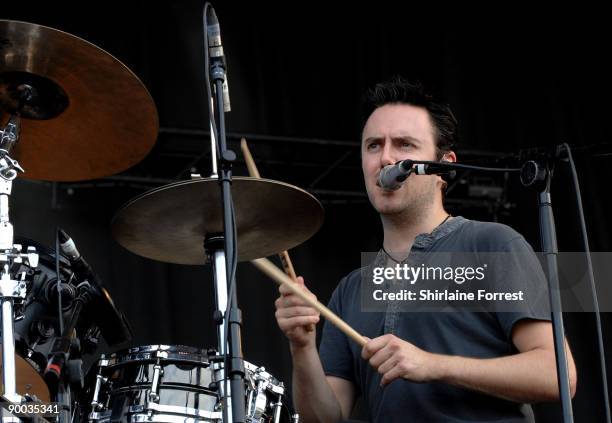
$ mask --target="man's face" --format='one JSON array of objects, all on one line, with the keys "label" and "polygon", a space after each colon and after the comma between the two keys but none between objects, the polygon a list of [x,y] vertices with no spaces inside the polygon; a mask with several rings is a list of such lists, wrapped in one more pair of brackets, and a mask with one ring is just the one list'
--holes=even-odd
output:
[{"label": "man's face", "polygon": [[434,175],[422,176],[411,175],[401,188],[395,191],[386,191],[377,185],[377,179],[381,169],[386,166],[405,159],[420,160],[436,160],[436,151],[433,127],[426,109],[405,104],[389,104],[378,108],[371,114],[367,121],[362,134],[362,165],[366,189],[371,203],[378,212],[383,215],[391,215],[420,210],[429,207],[440,192],[439,177]]}]

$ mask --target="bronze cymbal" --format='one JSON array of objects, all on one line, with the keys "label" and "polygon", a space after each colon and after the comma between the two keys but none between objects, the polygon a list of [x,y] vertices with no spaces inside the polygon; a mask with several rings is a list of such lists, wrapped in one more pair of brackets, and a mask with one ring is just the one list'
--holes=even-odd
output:
[{"label": "bronze cymbal", "polygon": [[22,118],[20,140],[11,154],[25,170],[23,178],[56,181],[73,181],[97,178],[118,173],[138,163],[150,151],[157,137],[158,125],[157,109],[149,93],[137,76],[113,56],[85,40],[56,29],[25,22],[0,20],[0,111],[14,114],[18,112]]},{"label": "bronze cymbal", "polygon": [[[36,396],[41,401],[45,403],[50,402],[50,395],[49,390],[41,374],[27,361],[23,358],[15,354],[16,384],[16,390],[18,394],[23,395],[27,394]],[[0,378],[0,392],[4,392],[4,387],[2,382],[2,378]],[[0,370],[2,367],[2,356],[0,353]]]},{"label": "bronze cymbal", "polygon": [[[112,221],[112,233],[116,240],[125,248],[138,255],[164,262],[194,265],[207,263],[203,245],[206,235],[222,233],[223,223],[219,182],[217,178],[201,178],[170,184],[147,192],[124,205]],[[323,223],[324,211],[318,200],[304,190],[283,182],[246,177],[234,177],[232,185],[238,244],[238,260],[243,261],[268,256],[297,246],[312,236]]]}]

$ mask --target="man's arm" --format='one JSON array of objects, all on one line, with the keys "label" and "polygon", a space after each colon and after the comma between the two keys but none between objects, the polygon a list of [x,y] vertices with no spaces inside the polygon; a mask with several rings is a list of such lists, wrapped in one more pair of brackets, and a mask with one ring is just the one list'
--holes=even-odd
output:
[{"label": "man's arm", "polygon": [[300,415],[300,422],[338,422],[349,417],[354,404],[355,389],[352,383],[344,379],[325,375],[316,349],[299,350],[292,347],[293,375],[293,397],[296,410]]},{"label": "man's arm", "polygon": [[[326,376],[316,347],[316,332],[314,326],[319,320],[319,313],[285,287],[280,285],[279,289],[281,296],[275,301],[277,323],[289,340],[293,366],[293,390],[294,406],[299,414],[301,422],[335,423],[348,418],[354,404],[355,388],[351,382],[340,378]],[[297,281],[309,294],[313,299],[317,299],[304,285],[304,280],[300,276]]]},{"label": "man's arm", "polygon": [[[559,395],[557,380],[552,329],[551,323],[543,321],[523,320],[514,325],[511,339],[519,352],[513,355],[488,359],[481,359],[435,354],[424,351],[411,344],[392,335],[384,335],[368,342],[361,353],[383,376],[381,383],[385,385],[400,377],[417,382],[443,382],[471,389],[502,398],[518,402],[558,401]],[[575,394],[577,375],[573,358],[566,341],[566,348],[570,378],[570,388],[572,396]]]}]

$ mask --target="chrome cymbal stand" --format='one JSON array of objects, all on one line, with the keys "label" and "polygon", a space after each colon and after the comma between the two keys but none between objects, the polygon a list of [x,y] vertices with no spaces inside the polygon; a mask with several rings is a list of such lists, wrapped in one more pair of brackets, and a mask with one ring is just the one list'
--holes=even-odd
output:
[{"label": "chrome cymbal stand", "polygon": [[34,247],[28,247],[27,251],[23,254],[21,245],[14,244],[14,238],[13,227],[9,219],[9,200],[12,188],[12,182],[17,176],[19,172],[24,172],[18,162],[10,157],[9,153],[19,139],[20,122],[18,116],[12,116],[4,129],[0,131],[0,299],[2,315],[2,376],[4,387],[3,395],[9,402],[21,402],[22,398],[17,392],[16,385],[16,372],[14,326],[14,306],[23,304],[26,294],[25,270],[18,275],[13,275],[23,265],[32,268],[38,267],[38,255]]},{"label": "chrome cymbal stand", "polygon": [[[229,351],[229,346],[226,342],[226,338],[225,334],[228,329],[224,316],[227,310],[228,298],[226,263],[226,258],[224,248],[224,239],[222,234],[207,237],[204,243],[205,250],[212,267],[214,279],[215,297],[215,304],[216,308],[213,319],[217,326],[218,354],[222,357],[226,357]],[[223,383],[228,376],[224,362],[220,363],[215,363],[215,379],[218,383],[220,399],[225,406],[224,411],[224,421],[232,422],[231,384]]]}]

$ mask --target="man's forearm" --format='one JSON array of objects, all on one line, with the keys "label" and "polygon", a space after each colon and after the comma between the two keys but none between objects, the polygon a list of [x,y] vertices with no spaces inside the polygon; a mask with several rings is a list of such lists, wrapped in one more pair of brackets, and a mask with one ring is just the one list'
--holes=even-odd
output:
[{"label": "man's forearm", "polygon": [[342,420],[342,414],[340,405],[326,379],[317,350],[313,347],[298,349],[291,348],[293,362],[293,399],[296,410],[300,415],[300,422],[309,423],[334,423]]},{"label": "man's forearm", "polygon": [[[554,352],[542,349],[536,349],[505,357],[487,359],[478,359],[453,356],[446,356],[436,355],[438,373],[434,379],[451,384],[471,389],[495,396],[513,401],[530,403],[544,401],[554,401],[558,399],[558,388]],[[572,395],[575,391],[575,368],[570,368],[570,374]]]}]

